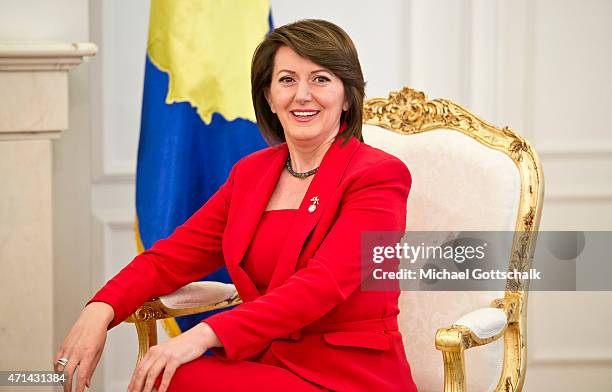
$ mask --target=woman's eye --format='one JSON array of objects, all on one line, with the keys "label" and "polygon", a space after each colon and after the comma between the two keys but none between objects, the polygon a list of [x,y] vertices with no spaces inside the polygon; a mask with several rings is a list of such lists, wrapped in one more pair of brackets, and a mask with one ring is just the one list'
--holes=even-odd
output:
[{"label": "woman's eye", "polygon": [[319,75],[320,76],[316,76],[314,79],[316,82],[321,83],[329,82],[330,80],[329,78],[325,76]]},{"label": "woman's eye", "polygon": [[280,83],[288,83],[293,82],[293,78],[292,78],[288,76],[283,76],[285,77],[281,77],[279,80]]}]

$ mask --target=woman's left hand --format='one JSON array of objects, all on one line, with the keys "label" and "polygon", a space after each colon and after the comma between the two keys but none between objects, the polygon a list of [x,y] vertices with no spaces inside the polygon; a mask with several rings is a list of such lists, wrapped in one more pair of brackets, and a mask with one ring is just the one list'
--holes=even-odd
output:
[{"label": "woman's left hand", "polygon": [[189,330],[176,337],[158,345],[151,347],[145,356],[135,369],[132,378],[128,387],[128,392],[149,392],[153,390],[154,383],[161,372],[163,371],[163,377],[159,388],[159,392],[164,392],[166,391],[177,368],[183,364],[198,358],[203,354],[211,347],[221,346],[220,341],[212,329],[208,324],[202,322]]}]

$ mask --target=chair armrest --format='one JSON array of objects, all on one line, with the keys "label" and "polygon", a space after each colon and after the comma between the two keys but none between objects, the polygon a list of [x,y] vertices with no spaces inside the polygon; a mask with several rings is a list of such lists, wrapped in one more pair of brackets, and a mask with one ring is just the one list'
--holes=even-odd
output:
[{"label": "chair armrest", "polygon": [[157,344],[157,333],[156,320],[195,314],[228,307],[239,304],[242,302],[233,284],[227,284],[219,282],[206,281],[191,283],[166,296],[151,299],[139,307],[125,322],[134,323],[137,331],[139,346],[138,363],[142,360],[150,347]]},{"label": "chair armrest", "polygon": [[495,308],[482,308],[469,313],[458,319],[451,327],[439,329],[436,334],[436,348],[441,351],[456,352],[483,345],[493,342],[502,337],[508,324],[506,311]]},{"label": "chair armrest", "polygon": [[152,299],[146,302],[137,309],[126,321],[131,323],[148,321],[190,315],[223,308],[239,304],[242,302],[233,284],[229,284],[218,282],[206,281],[191,283],[168,295]]},{"label": "chair armrest", "polygon": [[466,392],[465,365],[464,350],[474,347],[485,345],[497,340],[504,335],[509,323],[509,317],[505,310],[494,308],[482,308],[469,313],[460,318],[450,328],[442,328],[437,331],[435,341],[436,348],[442,352],[444,365],[444,392]]},{"label": "chair armrest", "polygon": [[444,392],[466,392],[464,351],[470,348],[485,345],[504,337],[504,364],[498,385],[494,391],[515,390],[521,389],[508,389],[509,386],[517,385],[516,376],[524,371],[523,366],[525,354],[524,337],[521,333],[521,309],[524,298],[522,293],[507,293],[503,299],[494,300],[490,308],[484,308],[471,312],[460,318],[450,328],[442,328],[437,331],[435,341],[436,348],[442,352],[444,365]]},{"label": "chair armrest", "polygon": [[465,315],[458,319],[452,326],[467,327],[473,335],[482,340],[494,337],[501,334],[505,329],[507,325],[507,315],[503,310],[495,308],[481,308]]},{"label": "chair armrest", "polygon": [[170,294],[159,297],[160,302],[169,309],[184,309],[215,305],[231,299],[236,295],[236,289],[234,285],[219,282],[209,281],[203,281],[201,282],[194,282],[187,285]]}]

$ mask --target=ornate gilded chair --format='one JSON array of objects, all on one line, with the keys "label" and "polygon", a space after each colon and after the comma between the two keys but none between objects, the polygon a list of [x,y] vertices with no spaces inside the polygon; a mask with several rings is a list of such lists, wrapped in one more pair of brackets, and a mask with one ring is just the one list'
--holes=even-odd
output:
[{"label": "ornate gilded chair", "polygon": [[[407,231],[498,231],[515,232],[503,254],[508,270],[528,271],[531,265],[541,210],[544,185],[542,171],[537,154],[528,142],[508,128],[498,128],[484,121],[457,104],[443,99],[427,100],[423,93],[407,88],[386,97],[366,100],[364,111],[364,138],[367,143],[390,153],[405,161],[413,176],[413,185],[408,202]],[[507,280],[504,291],[405,291],[400,297],[400,327],[415,381],[421,391],[521,391],[525,376],[527,346],[526,334],[528,281]],[[168,296],[147,302],[130,317],[129,322],[135,322],[139,338],[139,361],[156,339],[156,320],[234,305],[240,302],[233,286],[210,282],[192,283]]]}]

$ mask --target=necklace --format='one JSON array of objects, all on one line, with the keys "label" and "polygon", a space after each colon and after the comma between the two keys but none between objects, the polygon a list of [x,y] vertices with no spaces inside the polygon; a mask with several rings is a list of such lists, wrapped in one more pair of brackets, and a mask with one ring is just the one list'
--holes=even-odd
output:
[{"label": "necklace", "polygon": [[319,167],[317,167],[309,171],[300,173],[301,172],[296,172],[292,169],[291,164],[291,159],[289,154],[285,165],[289,173],[293,176],[299,178],[306,178],[315,174],[317,171]]}]

